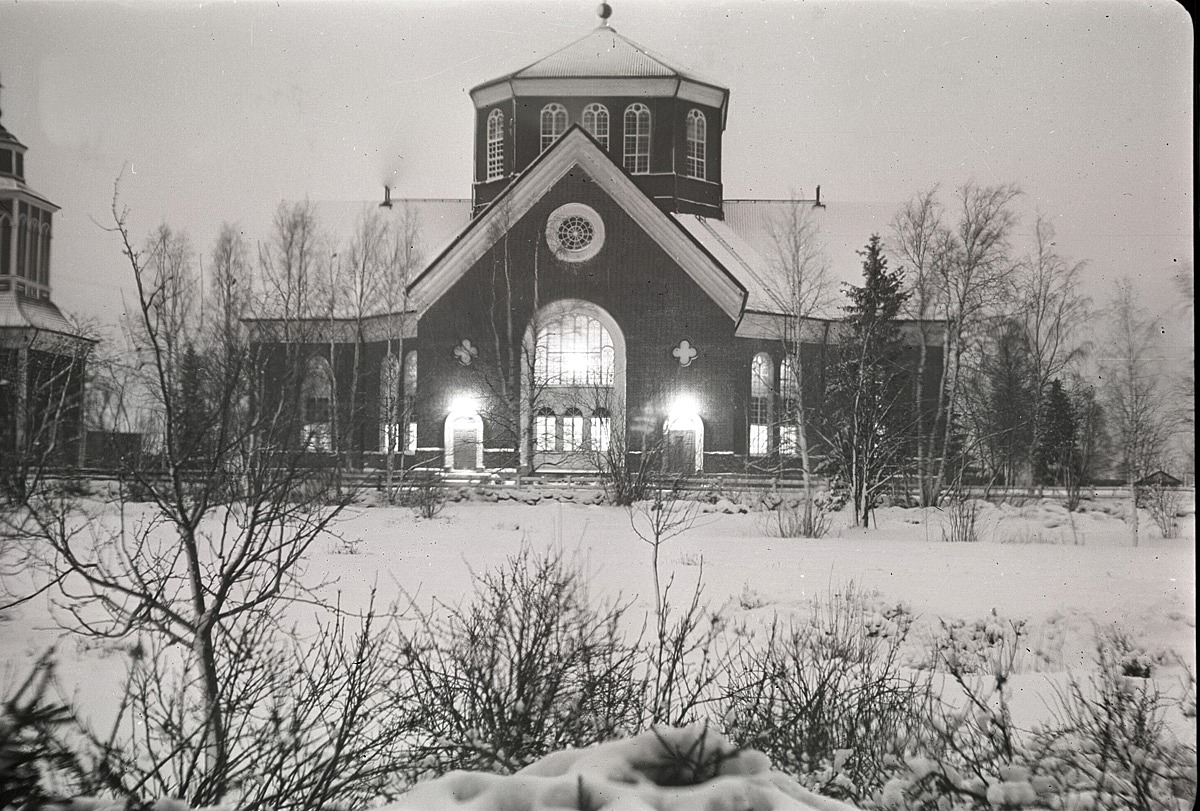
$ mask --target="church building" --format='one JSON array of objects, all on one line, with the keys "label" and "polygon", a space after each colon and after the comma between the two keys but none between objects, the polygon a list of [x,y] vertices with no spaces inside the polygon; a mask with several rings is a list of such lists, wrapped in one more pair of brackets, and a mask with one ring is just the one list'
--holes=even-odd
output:
[{"label": "church building", "polygon": [[18,465],[24,462],[75,465],[82,461],[84,432],[82,405],[86,358],[94,342],[80,336],[51,300],[51,252],[53,215],[59,208],[26,184],[26,147],[0,123],[0,458]]},{"label": "church building", "polygon": [[[314,324],[313,357],[298,407],[304,409],[305,440],[316,450],[328,449],[328,422],[336,420],[367,461],[391,444],[404,452],[405,464],[454,470],[592,471],[614,453],[629,459],[656,451],[667,469],[684,474],[776,469],[797,453],[796,428],[783,417],[801,394],[818,408],[836,304],[798,314],[790,305],[785,270],[776,259],[780,224],[797,217],[823,228],[829,218],[819,194],[805,200],[729,201],[723,194],[723,155],[730,91],[645,49],[609,26],[610,9],[602,4],[600,25],[585,36],[526,67],[484,82],[469,91],[475,110],[474,180],[470,200],[384,201],[391,210],[417,216],[426,246],[438,246],[408,285],[405,313],[382,313],[358,332],[357,368],[369,371],[355,384],[371,397],[345,397],[349,329]],[[860,259],[854,254],[883,223],[850,234],[838,257],[837,276],[856,282]],[[402,346],[382,342],[383,326],[403,322]],[[270,341],[271,323],[264,318],[254,322],[259,341]],[[908,324],[904,340],[914,352],[921,332]],[[359,415],[340,414],[337,403],[361,402]],[[800,393],[790,364],[808,366]]]}]

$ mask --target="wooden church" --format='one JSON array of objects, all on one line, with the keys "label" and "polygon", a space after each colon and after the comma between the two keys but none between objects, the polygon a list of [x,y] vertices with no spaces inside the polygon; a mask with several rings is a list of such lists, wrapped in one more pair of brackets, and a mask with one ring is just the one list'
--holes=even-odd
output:
[{"label": "wooden church", "polygon": [[[469,92],[475,108],[474,181],[470,200],[384,201],[391,211],[415,218],[429,259],[408,283],[405,313],[383,313],[355,333],[360,344],[352,364],[345,325],[312,325],[310,368],[295,406],[303,411],[303,437],[312,449],[360,452],[365,463],[390,446],[404,454],[404,464],[455,470],[575,471],[593,469],[615,453],[628,459],[657,450],[665,467],[681,474],[773,469],[796,453],[797,435],[785,416],[797,396],[820,408],[821,374],[805,374],[803,393],[796,389],[790,363],[822,370],[837,306],[797,314],[788,304],[786,271],[776,259],[779,222],[800,214],[822,228],[839,276],[855,282],[860,262],[854,251],[885,223],[842,224],[843,246],[819,196],[809,200],[726,201],[721,169],[730,90],[648,51],[609,26],[610,9],[602,4],[600,25],[585,36],[527,67],[482,83]],[[381,340],[383,324],[402,324],[402,342]],[[271,323],[254,321],[259,342],[272,342]],[[914,349],[922,331],[906,324],[905,339]],[[351,366],[358,370],[356,398],[347,395]],[[344,404],[354,400],[359,413],[345,414]],[[340,434],[339,448],[330,447],[329,434]]]}]

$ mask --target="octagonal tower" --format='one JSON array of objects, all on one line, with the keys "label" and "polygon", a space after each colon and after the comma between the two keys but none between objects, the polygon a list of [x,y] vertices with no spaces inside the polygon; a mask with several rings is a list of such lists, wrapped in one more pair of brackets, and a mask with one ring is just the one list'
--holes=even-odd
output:
[{"label": "octagonal tower", "polygon": [[609,8],[601,5],[601,24],[587,35],[529,66],[476,86],[469,92],[476,109],[475,164],[472,213],[477,213],[573,126],[582,127],[663,211],[722,218],[721,158],[729,91],[718,84],[674,65],[618,33],[608,22]]}]

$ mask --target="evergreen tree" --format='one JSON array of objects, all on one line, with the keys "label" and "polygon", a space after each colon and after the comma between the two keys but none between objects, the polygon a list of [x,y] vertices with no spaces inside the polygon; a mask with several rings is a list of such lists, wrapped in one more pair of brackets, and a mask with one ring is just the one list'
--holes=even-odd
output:
[{"label": "evergreen tree", "polygon": [[1041,407],[1042,420],[1035,450],[1035,471],[1039,482],[1048,485],[1069,485],[1077,478],[1079,457],[1078,450],[1078,424],[1074,405],[1059,379],[1054,379],[1047,391]]},{"label": "evergreen tree", "polygon": [[855,521],[865,526],[883,487],[899,472],[907,443],[907,426],[910,404],[904,397],[901,333],[897,320],[907,295],[903,290],[901,271],[889,271],[878,234],[872,236],[863,252],[863,285],[845,290],[851,302],[845,307],[844,330],[840,353],[831,377],[824,434],[828,447],[828,463],[833,474],[845,482],[854,505]]}]

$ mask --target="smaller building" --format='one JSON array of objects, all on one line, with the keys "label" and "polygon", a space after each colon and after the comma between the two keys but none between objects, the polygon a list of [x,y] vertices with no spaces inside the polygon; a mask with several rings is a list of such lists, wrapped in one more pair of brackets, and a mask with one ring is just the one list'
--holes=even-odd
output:
[{"label": "smaller building", "polygon": [[54,214],[59,208],[27,185],[25,171],[26,147],[4,127],[0,110],[0,456],[7,460],[29,460],[31,452],[39,461],[65,465],[80,464],[84,450],[83,396],[87,357],[94,342],[81,336],[51,300],[51,252]]}]

